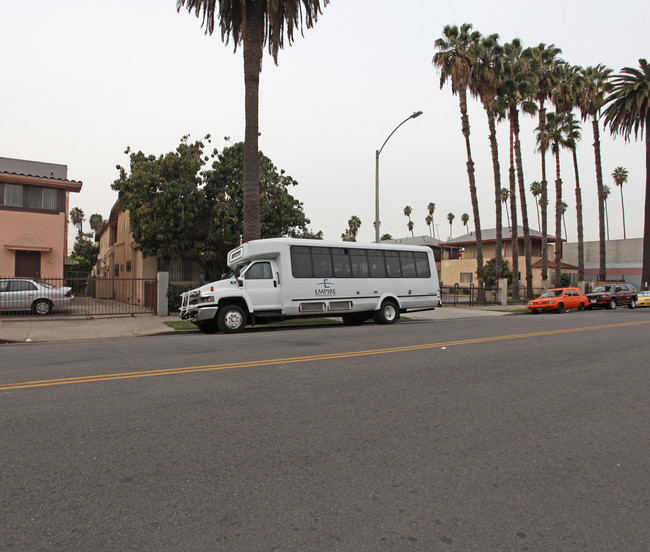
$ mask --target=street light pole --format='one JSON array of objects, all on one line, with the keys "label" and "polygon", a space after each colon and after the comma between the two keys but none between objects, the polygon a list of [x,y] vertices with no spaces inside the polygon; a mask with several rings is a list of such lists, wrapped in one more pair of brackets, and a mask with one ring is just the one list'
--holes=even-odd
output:
[{"label": "street light pole", "polygon": [[423,111],[417,111],[408,117],[397,126],[388,136],[379,150],[376,150],[376,160],[375,167],[376,171],[375,184],[375,240],[378,244],[380,240],[380,230],[379,207],[379,157],[384,147],[393,134],[405,123],[409,120],[417,117],[421,115]]}]

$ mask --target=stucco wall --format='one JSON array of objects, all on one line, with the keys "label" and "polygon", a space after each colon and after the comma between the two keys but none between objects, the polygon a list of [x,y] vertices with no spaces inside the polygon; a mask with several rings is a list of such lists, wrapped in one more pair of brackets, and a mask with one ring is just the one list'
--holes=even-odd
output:
[{"label": "stucco wall", "polygon": [[[10,243],[17,239],[24,234],[32,234],[36,236],[44,243],[52,249],[48,252],[41,252],[41,278],[59,278],[63,276],[63,265],[65,254],[64,236],[65,220],[64,213],[51,214],[35,213],[20,211],[2,210],[0,218],[0,233],[3,243]],[[15,267],[15,252],[0,245],[0,275],[13,276]]]}]

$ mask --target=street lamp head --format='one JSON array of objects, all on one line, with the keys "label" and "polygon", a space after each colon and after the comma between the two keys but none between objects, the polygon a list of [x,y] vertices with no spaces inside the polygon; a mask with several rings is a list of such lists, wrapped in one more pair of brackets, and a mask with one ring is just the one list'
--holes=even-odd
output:
[{"label": "street lamp head", "polygon": [[423,112],[421,111],[416,111],[418,112],[414,112],[410,117],[412,119],[413,119],[421,115],[422,115]]}]

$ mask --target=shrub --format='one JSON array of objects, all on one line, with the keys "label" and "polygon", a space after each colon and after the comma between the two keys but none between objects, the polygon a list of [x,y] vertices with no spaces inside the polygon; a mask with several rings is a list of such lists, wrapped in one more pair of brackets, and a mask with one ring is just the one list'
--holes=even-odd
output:
[{"label": "shrub", "polygon": [[167,298],[168,296],[168,309],[170,313],[176,312],[180,309],[181,303],[181,299],[180,295],[185,292],[194,288],[190,285],[184,285],[172,284],[170,283],[168,287]]}]

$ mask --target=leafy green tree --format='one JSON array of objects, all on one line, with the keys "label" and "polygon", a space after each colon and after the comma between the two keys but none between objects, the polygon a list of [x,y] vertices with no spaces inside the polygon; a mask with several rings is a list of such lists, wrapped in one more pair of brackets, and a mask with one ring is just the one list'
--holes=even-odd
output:
[{"label": "leafy green tree", "polygon": [[644,240],[641,284],[647,289],[650,282],[650,141],[648,134],[650,127],[650,65],[643,57],[639,62],[639,69],[628,67],[623,68],[621,72],[613,78],[611,95],[607,99],[608,104],[604,112],[606,125],[614,135],[621,133],[627,142],[634,131],[635,139],[645,131],[646,157],[646,183],[644,221]]},{"label": "leafy green tree", "polygon": [[78,263],[75,265],[66,265],[66,274],[75,273],[91,273],[92,267],[96,264],[99,251],[99,247],[90,239],[94,235],[92,233],[78,234],[70,257]]},{"label": "leafy green tree", "polygon": [[[215,0],[177,0],[177,11],[186,8],[188,12],[201,16],[206,34],[212,35],[217,21],[225,44],[232,40],[235,51],[239,45],[243,47],[245,94],[245,136],[243,180],[244,198],[244,218],[243,237],[245,242],[263,237],[259,182],[258,148],[259,126],[259,78],[262,67],[263,48],[268,44],[268,50],[277,65],[278,52],[285,45],[285,32],[288,45],[293,42],[294,30],[302,32],[303,24],[308,28],[312,27],[321,12],[321,0],[275,0],[271,2],[258,0],[219,1]],[[330,0],[322,0],[322,5],[326,6]]]},{"label": "leafy green tree", "polygon": [[488,260],[485,266],[485,284],[489,286],[497,286],[499,278],[507,278],[508,284],[512,284],[512,273],[509,268],[507,260],[503,260],[502,271],[500,276],[497,275],[496,270],[496,259],[495,258]]},{"label": "leafy green tree", "polygon": [[[241,242],[244,204],[243,179],[244,146],[241,142],[225,148],[221,153],[215,151],[206,156],[204,142],[189,143],[185,135],[175,151],[157,157],[139,152],[130,154],[130,174],[123,167],[119,167],[119,177],[112,185],[129,214],[132,232],[144,256],[159,256],[173,258],[184,258],[197,263],[204,269],[208,278],[217,277],[225,268],[226,253]],[[309,220],[305,217],[301,203],[288,192],[298,182],[275,167],[261,151],[258,156],[259,162],[261,209],[261,231],[264,238],[284,236],[318,237],[308,230]],[[211,168],[204,167],[211,160]]]}]

